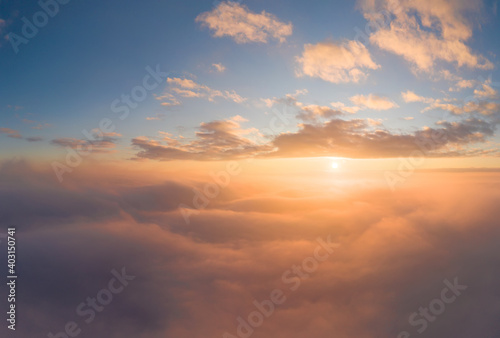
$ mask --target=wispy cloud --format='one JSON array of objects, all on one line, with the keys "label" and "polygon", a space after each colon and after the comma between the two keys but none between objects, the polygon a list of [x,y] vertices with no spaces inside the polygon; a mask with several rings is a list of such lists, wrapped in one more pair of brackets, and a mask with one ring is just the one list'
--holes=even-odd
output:
[{"label": "wispy cloud", "polygon": [[0,127],[0,133],[6,134],[8,137],[13,138],[20,139],[24,138],[20,135],[19,131],[8,128],[6,128],[2,127],[1,129]]},{"label": "wispy cloud", "polygon": [[41,137],[23,137],[20,133],[19,131],[8,128],[0,128],[0,133],[6,134],[7,136],[8,137],[16,139],[23,139],[29,142],[39,142],[43,140]]},{"label": "wispy cloud", "polygon": [[225,72],[226,68],[225,66],[220,63],[215,63],[213,64],[212,65],[212,66],[214,69],[216,71],[220,73],[221,73]]},{"label": "wispy cloud", "polygon": [[181,102],[171,93],[175,93],[177,96],[185,98],[204,98],[213,103],[217,97],[219,97],[237,103],[241,103],[246,102],[247,98],[242,97],[233,90],[215,90],[205,85],[199,84],[190,79],[182,78],[167,78],[167,83],[169,86],[166,93],[164,95],[156,97],[159,100],[163,101],[162,105],[177,105]]},{"label": "wispy cloud", "polygon": [[154,95],[155,99],[161,101],[161,105],[164,106],[177,106],[181,104],[181,102],[173,95],[169,93],[164,93],[164,94],[157,96],[159,95]]},{"label": "wispy cloud", "polygon": [[164,113],[157,113],[155,116],[151,117],[146,117],[146,120],[151,121],[155,121],[164,120],[166,116]]},{"label": "wispy cloud", "polygon": [[28,138],[24,138],[29,142],[38,142],[43,141],[43,138],[41,137],[26,137]]}]

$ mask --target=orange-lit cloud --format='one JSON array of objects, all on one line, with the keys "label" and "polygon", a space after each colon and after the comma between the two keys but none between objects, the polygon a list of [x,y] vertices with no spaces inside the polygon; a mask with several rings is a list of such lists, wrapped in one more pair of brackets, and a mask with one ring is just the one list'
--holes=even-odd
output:
[{"label": "orange-lit cloud", "polygon": [[[457,122],[438,121],[435,128],[425,127],[413,133],[395,133],[385,129],[380,120],[364,119],[343,120],[337,117],[343,113],[328,107],[313,105],[309,106],[301,106],[298,118],[309,122],[298,124],[299,130],[295,132],[282,133],[274,137],[271,141],[265,142],[256,128],[241,129],[239,121],[235,119],[209,122],[201,124],[194,140],[186,143],[173,139],[167,144],[144,137],[134,138],[131,143],[139,149],[136,157],[160,160],[223,160],[259,157],[316,157],[321,156],[359,158],[377,158],[407,156],[414,151],[422,151],[428,156],[438,157],[478,155],[475,151],[471,152],[465,147],[475,143],[482,143],[494,135],[495,125],[477,118],[470,118]],[[329,115],[336,117],[326,121],[321,120]],[[251,139],[245,136],[253,134],[256,138]]]},{"label": "orange-lit cloud", "polygon": [[[470,68],[487,69],[492,69],[493,65],[488,59],[472,51],[466,43],[472,36],[472,25],[467,18],[467,12],[476,12],[482,5],[481,1],[477,0],[470,1],[466,0],[453,1],[449,0],[425,0],[419,1],[361,0],[360,4],[366,18],[378,24],[380,28],[370,35],[370,41],[380,48],[402,56],[413,65],[415,69],[421,71],[432,72],[438,61],[444,61],[461,67],[465,66]],[[388,20],[387,15],[382,18],[374,13],[385,11],[395,18],[389,21],[387,25],[380,25],[381,21]]]},{"label": "orange-lit cloud", "polygon": [[193,159],[198,160],[215,160],[252,157],[266,151],[270,150],[269,146],[260,144],[248,136],[260,137],[258,130],[254,128],[242,129],[240,123],[247,121],[240,116],[236,116],[231,119],[214,121],[201,124],[197,133],[196,131],[196,139],[190,142],[186,142],[168,137],[163,139],[166,144],[144,137],[137,137],[132,140],[132,144],[140,150],[135,156],[142,158],[161,160],[167,160],[182,159],[189,160]]},{"label": "orange-lit cloud", "polygon": [[406,103],[411,102],[418,102],[431,103],[435,100],[431,98],[425,98],[427,97],[420,96],[409,90],[405,92],[402,92],[401,94],[403,98],[403,99]]},{"label": "orange-lit cloud", "polygon": [[[207,86],[197,83],[191,79],[171,78],[167,78],[167,83],[170,87],[168,89],[169,91],[174,93],[181,97],[188,98],[206,98],[209,102],[214,102],[215,98],[220,97],[236,103],[244,103],[247,99],[239,95],[233,90],[226,90],[222,91],[213,89]],[[161,105],[178,105],[180,103],[175,96],[168,92],[165,94],[156,98],[160,101],[167,100]]]},{"label": "orange-lit cloud", "polygon": [[377,69],[381,67],[373,61],[367,48],[359,42],[355,41],[345,41],[344,43],[322,42],[315,44],[305,44],[303,54],[297,58],[299,65],[297,72],[297,76],[303,76],[318,77],[325,81],[336,83],[354,82],[358,82],[368,76],[367,69]]},{"label": "orange-lit cloud", "polygon": [[424,109],[424,112],[429,110],[436,109],[447,111],[455,115],[470,114],[478,114],[486,116],[492,116],[496,115],[500,113],[500,103],[483,100],[469,101],[464,104],[459,105],[459,104],[448,103],[441,100],[436,100],[428,107]]},{"label": "orange-lit cloud", "polygon": [[481,99],[497,99],[498,97],[498,91],[492,88],[491,83],[491,79],[486,81],[486,82],[482,84],[481,89],[475,89],[474,92],[475,97]]},{"label": "orange-lit cloud", "polygon": [[398,134],[382,129],[370,129],[373,125],[368,121],[357,119],[347,121],[339,119],[334,119],[320,126],[304,124],[298,132],[278,135],[271,144],[277,149],[267,156],[290,157],[305,157],[326,156],[360,158],[373,158],[407,156],[415,150],[425,151],[428,156],[464,156],[468,153],[460,148],[470,143],[483,142],[494,134],[494,127],[482,120],[472,119],[452,123],[443,121],[437,123],[438,128],[431,128],[427,127],[412,134]]},{"label": "orange-lit cloud", "polygon": [[212,64],[212,65],[217,72],[221,73],[225,72],[226,68],[225,66],[220,63],[216,63]]},{"label": "orange-lit cloud", "polygon": [[255,42],[266,43],[272,38],[284,42],[288,36],[292,35],[292,24],[282,22],[273,15],[264,11],[258,14],[249,10],[247,7],[236,2],[220,2],[212,11],[203,13],[197,16],[195,21],[212,30],[214,37],[222,37],[227,36],[231,37],[238,43],[244,43]]},{"label": "orange-lit cloud", "polygon": [[389,99],[385,97],[381,97],[373,94],[366,95],[368,96],[362,95],[357,95],[350,98],[350,101],[362,109],[382,110],[386,110],[398,107],[398,105]]},{"label": "orange-lit cloud", "polygon": [[354,114],[360,110],[362,108],[355,106],[347,106],[342,102],[333,102],[332,101],[331,106],[335,108],[346,112],[352,114]]},{"label": "orange-lit cloud", "polygon": [[[496,221],[499,217],[498,172],[417,173],[414,182],[392,193],[377,176],[330,178],[324,174],[298,177],[286,174],[254,177],[245,170],[185,224],[178,203],[192,204],[196,190],[202,197],[204,184],[215,184],[208,171],[205,179],[193,182],[188,175],[178,175],[173,181],[168,174],[156,175],[156,169],[142,171],[101,167],[87,170],[63,185],[54,184],[52,173],[16,161],[0,165],[0,208],[4,224],[21,228],[25,254],[30,257],[32,266],[18,282],[25,294],[17,299],[21,315],[32,324],[19,326],[18,334],[23,337],[63,330],[67,321],[76,320],[89,336],[100,338],[139,337],[222,337],[226,332],[236,336],[239,315],[246,319],[255,308],[254,301],[263,302],[275,288],[282,290],[287,299],[254,331],[255,337],[325,338],[330,337],[395,337],[404,330],[416,335],[419,326],[410,325],[409,316],[439,296],[445,279],[469,286],[455,303],[446,305],[446,312],[428,325],[427,332],[433,337],[472,337],[478,332],[492,338],[498,330],[496,304],[490,300],[500,284],[500,275],[497,271],[499,230]],[[106,286],[112,269],[122,269],[136,277],[88,326],[75,311],[77,306]],[[302,262],[313,255],[318,237],[340,245],[311,274],[287,273],[291,280],[284,279],[283,274],[295,266],[303,273]]]}]

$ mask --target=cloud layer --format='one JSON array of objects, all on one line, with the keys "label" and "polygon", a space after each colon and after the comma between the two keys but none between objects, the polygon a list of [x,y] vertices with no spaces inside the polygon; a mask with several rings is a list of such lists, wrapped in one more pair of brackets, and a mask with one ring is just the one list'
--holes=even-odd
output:
[{"label": "cloud layer", "polygon": [[[425,333],[427,337],[493,337],[500,331],[497,287],[500,283],[498,241],[500,234],[497,226],[499,194],[494,182],[498,181],[498,173],[439,173],[417,174],[412,183],[393,193],[379,177],[346,176],[335,180],[326,172],[298,178],[285,174],[253,177],[248,171],[232,179],[229,185],[187,224],[177,208],[181,202],[192,206],[194,193],[213,181],[207,172],[206,180],[195,181],[178,174],[175,181],[151,179],[155,172],[97,168],[78,173],[74,180],[66,180],[64,185],[57,184],[52,173],[33,168],[21,162],[9,162],[0,167],[0,207],[3,217],[2,227],[16,226],[18,230],[20,272],[18,301],[20,322],[16,334],[20,337],[44,336],[61,331],[68,321],[76,321],[82,329],[82,335],[99,338],[222,337],[225,332],[236,335],[238,316],[247,317],[255,308],[253,302],[266,300],[273,289],[282,289],[287,299],[254,333],[255,337],[375,337],[396,337],[403,330],[417,336],[416,327],[408,323],[408,317],[440,295],[444,280],[457,279],[469,288],[434,321],[430,323]],[[110,270],[122,268],[137,278],[87,325],[75,311],[77,306],[106,286],[111,277]],[[282,281],[282,274],[313,254],[317,237],[328,238],[341,245],[305,279],[295,275],[294,283]],[[295,292],[289,287],[300,281],[300,286]]]}]

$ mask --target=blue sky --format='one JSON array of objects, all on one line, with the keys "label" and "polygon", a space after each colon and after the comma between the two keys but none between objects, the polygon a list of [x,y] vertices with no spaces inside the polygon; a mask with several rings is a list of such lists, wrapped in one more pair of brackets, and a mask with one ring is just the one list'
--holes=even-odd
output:
[{"label": "blue sky", "polygon": [[[183,147],[168,145],[159,131],[170,133],[172,138],[184,137],[181,142],[197,141],[195,134],[202,122],[229,121],[235,116],[243,117],[229,133],[262,145],[274,137],[261,132],[269,126],[275,108],[298,114],[307,107],[322,107],[340,111],[342,120],[360,119],[393,135],[411,134],[427,126],[434,128],[437,121],[460,122],[474,117],[482,119],[496,129],[498,105],[483,114],[477,108],[456,114],[448,104],[463,110],[466,100],[486,100],[474,96],[474,90],[481,90],[484,84],[494,90],[498,79],[499,31],[496,1],[472,1],[482,9],[476,10],[462,1],[438,1],[436,8],[452,5],[453,11],[433,11],[424,6],[414,9],[408,1],[402,1],[403,14],[391,13],[391,23],[359,39],[359,29],[365,32],[369,13],[391,12],[391,1],[304,2],[300,1],[251,1],[236,3],[201,1],[72,1],[59,5],[59,12],[15,53],[11,42],[5,38],[0,48],[0,126],[4,131],[0,136],[4,156],[37,156],[56,157],[65,152],[55,140],[83,139],[82,130],[97,128],[100,120],[107,117],[116,123],[115,134],[109,145],[114,157],[131,158],[137,151],[130,141],[140,136],[186,152]],[[147,68],[158,65],[171,79],[190,80],[200,86],[203,97],[184,97],[186,88],[165,81],[147,93],[147,97],[122,122],[110,108],[112,102],[142,83]],[[41,7],[36,1],[17,2],[4,0],[0,5],[1,33],[4,37],[11,33],[22,35],[23,17],[31,21]],[[232,11],[236,9],[247,15],[236,20],[245,20],[254,15],[259,19],[271,18],[275,26],[268,31],[260,26],[253,27],[252,35],[262,30],[268,35],[266,41],[257,41],[251,37],[242,42],[225,16],[218,16],[224,10]],[[398,27],[421,43],[415,50],[421,58],[430,57],[433,64],[427,68],[395,47],[391,27],[397,27],[406,19],[408,14],[417,21],[418,33],[411,27]],[[436,37],[440,44],[459,43],[468,48],[466,55],[424,50],[425,38]],[[468,146],[491,149],[496,147],[499,138],[493,133],[479,142],[467,143],[468,134],[459,143],[464,155]],[[353,69],[346,65],[350,56],[365,75],[339,81],[332,73]],[[281,131],[300,134],[302,123],[310,123],[319,128],[330,120],[326,117],[312,122],[296,118]],[[350,41],[360,44],[365,54],[335,54],[335,48],[344,48]],[[264,99],[283,98],[298,91],[305,91],[294,97],[296,103],[266,105]],[[178,104],[166,106],[157,97],[173,95]],[[419,102],[405,102],[402,92],[415,92]],[[449,91],[460,81],[470,81],[468,88]],[[199,18],[204,14],[217,21],[214,27]],[[456,28],[453,36],[445,36],[443,25]],[[368,107],[351,98],[359,95],[368,100]],[[471,54],[485,59],[476,63],[467,61]],[[316,57],[326,57],[327,65],[313,63]],[[334,64],[325,77],[316,72],[325,72],[330,59]],[[490,94],[486,101],[495,105],[499,97]],[[291,28],[283,34],[272,32],[277,27]],[[392,102],[392,108],[378,109],[383,102]],[[360,61],[367,54],[374,67]],[[434,23],[426,27],[424,20],[428,15]],[[237,94],[241,100],[237,103],[227,93]],[[305,58],[306,46],[311,46],[310,58]],[[227,30],[221,37],[215,33],[222,27]],[[304,156],[315,156],[306,148]],[[307,75],[306,67],[312,67],[313,73]],[[317,47],[325,47],[324,56]],[[218,72],[215,63],[225,70]]]}]

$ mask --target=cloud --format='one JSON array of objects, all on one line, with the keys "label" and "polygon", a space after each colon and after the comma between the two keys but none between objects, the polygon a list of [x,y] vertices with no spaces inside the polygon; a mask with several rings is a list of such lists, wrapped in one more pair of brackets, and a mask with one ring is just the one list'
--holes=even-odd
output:
[{"label": "cloud", "polygon": [[151,117],[146,117],[146,120],[151,121],[155,121],[164,120],[166,116],[165,114],[161,113],[157,113],[155,116]]},{"label": "cloud", "polygon": [[43,141],[43,138],[39,137],[26,137],[28,138],[24,138],[29,142],[38,142]]},{"label": "cloud", "polygon": [[138,149],[136,159],[171,160],[226,160],[250,158],[332,157],[363,158],[391,158],[410,155],[413,151],[424,151],[425,155],[434,157],[465,156],[472,156],[470,145],[484,143],[495,134],[496,123],[472,117],[457,122],[439,121],[434,128],[426,127],[411,133],[396,133],[385,129],[380,120],[366,119],[345,120],[338,118],[342,113],[329,107],[314,105],[302,105],[296,118],[309,123],[300,123],[296,132],[282,133],[266,141],[256,128],[242,129],[238,118],[214,121],[201,124],[194,140],[188,141],[167,135],[160,141],[146,137],[137,137],[132,140],[132,145]]},{"label": "cloud", "polygon": [[466,103],[463,107],[463,112],[468,113],[478,113],[487,116],[500,115],[500,103],[481,100],[476,101],[470,101]]},{"label": "cloud", "polygon": [[[256,309],[254,303],[266,300],[273,289],[281,289],[287,298],[253,333],[263,338],[278,337],[395,337],[402,329],[418,335],[417,328],[408,322],[410,315],[441,296],[445,278],[469,286],[455,303],[446,305],[446,312],[430,323],[425,335],[436,337],[494,337],[499,329],[496,300],[500,276],[498,272],[499,192],[496,184],[498,173],[465,172],[421,173],[412,177],[413,183],[392,193],[378,174],[353,178],[316,172],[313,177],[277,171],[280,175],[240,175],[186,225],[178,208],[179,203],[192,203],[194,192],[213,182],[210,177],[195,182],[189,176],[177,175],[175,180],[164,179],[171,175],[157,175],[158,169],[98,167],[66,185],[53,184],[53,173],[18,162],[0,164],[0,211],[4,228],[16,226],[25,246],[18,253],[27,268],[16,283],[20,292],[17,301],[18,315],[30,324],[18,324],[16,331],[21,338],[63,331],[67,322],[75,320],[86,336],[98,338],[222,337],[226,331],[237,337],[238,316],[245,318]],[[111,277],[110,270],[123,268],[136,278],[87,324],[74,310],[107,286]],[[304,280],[293,273],[293,282],[282,281],[282,274],[315,254],[318,237],[341,245]],[[298,282],[297,292],[289,289]]]},{"label": "cloud", "polygon": [[461,105],[444,102],[441,100],[437,100],[428,107],[423,110],[424,112],[436,109],[447,111],[455,115],[470,114],[478,114],[486,116],[498,116],[500,113],[500,103],[485,100],[481,100],[469,101]]},{"label": "cloud", "polygon": [[212,65],[217,72],[221,73],[225,72],[226,68],[225,66],[220,63],[216,63],[212,64]]},{"label": "cloud", "polygon": [[19,132],[19,131],[8,128],[0,128],[0,133],[6,134],[7,136],[8,137],[16,139],[23,139],[29,142],[39,142],[43,140],[41,137],[23,137]]},{"label": "cloud", "polygon": [[434,102],[434,99],[432,98],[425,98],[427,97],[420,96],[409,90],[406,92],[402,92],[401,94],[403,98],[403,99],[406,103],[413,102],[419,102],[430,103]]},{"label": "cloud", "polygon": [[468,88],[472,88],[476,85],[477,81],[473,80],[460,79],[455,85],[455,86],[449,88],[449,92],[458,91]]},{"label": "cloud", "polygon": [[[172,78],[167,78],[167,82],[170,86],[167,90],[174,93],[183,98],[204,98],[211,102],[215,102],[215,98],[219,97],[237,103],[241,103],[246,102],[247,98],[242,97],[233,90],[226,90],[222,91],[213,89],[207,86],[199,84],[190,79]],[[157,100],[164,101],[162,104],[168,106],[180,104],[180,101],[173,95],[167,92],[163,95],[156,98]]]},{"label": "cloud", "polygon": [[385,97],[381,97],[373,94],[369,94],[368,96],[362,95],[357,95],[350,98],[351,102],[363,109],[382,110],[386,110],[399,107],[396,103]]},{"label": "cloud", "polygon": [[202,26],[207,27],[212,30],[214,37],[222,37],[227,36],[231,37],[238,43],[247,43],[252,42],[267,43],[269,39],[273,38],[282,42],[286,41],[286,38],[292,34],[292,24],[279,21],[274,15],[263,11],[259,14],[252,12],[247,7],[236,2],[220,2],[212,11],[202,13],[196,17],[195,21],[201,23]]},{"label": "cloud", "polygon": [[483,99],[497,99],[498,97],[498,91],[492,88],[491,84],[492,84],[491,78],[484,83],[482,85],[481,89],[475,89],[474,91],[474,95],[476,98]]},{"label": "cloud", "polygon": [[93,141],[86,140],[73,138],[59,138],[51,140],[50,144],[60,147],[69,147],[76,150],[87,152],[108,154],[114,152],[118,138],[122,136],[121,134],[115,132],[109,133],[103,133],[99,130],[92,130],[91,132],[98,136],[101,132],[102,133],[101,137]]},{"label": "cloud", "polygon": [[34,129],[39,130],[44,129],[52,126],[51,124],[47,123],[39,123],[35,126],[31,128]]},{"label": "cloud", "polygon": [[[401,56],[411,63],[415,70],[427,72],[433,72],[437,62],[442,61],[454,64],[459,67],[466,67],[474,69],[493,69],[493,64],[483,56],[475,53],[465,44],[472,36],[472,25],[467,19],[470,13],[475,13],[482,4],[480,0],[439,0],[405,1],[377,0],[361,0],[360,6],[367,19],[380,28],[370,35],[370,42],[385,50]],[[373,13],[382,12],[388,13],[383,18]],[[381,21],[387,22],[381,25]]]},{"label": "cloud", "polygon": [[14,109],[15,111],[20,110],[24,108],[23,106],[15,105],[7,105],[7,108],[10,109]]},{"label": "cloud", "polygon": [[296,58],[301,68],[297,70],[297,76],[303,76],[318,77],[325,81],[335,83],[358,82],[368,76],[367,69],[377,69],[381,67],[373,61],[367,48],[362,44],[356,41],[346,41],[340,44],[332,42],[321,42],[315,45],[305,44],[302,56]]},{"label": "cloud", "polygon": [[167,83],[170,84],[176,85],[183,88],[192,89],[202,89],[207,90],[208,88],[209,87],[198,84],[192,80],[188,79],[174,78],[167,78]]},{"label": "cloud", "polygon": [[346,112],[352,114],[356,113],[362,108],[355,106],[346,106],[344,103],[340,102],[333,102],[332,101],[331,106],[335,108]]},{"label": "cloud", "polygon": [[138,148],[137,158],[161,160],[189,159],[198,160],[219,160],[252,157],[264,151],[269,150],[268,146],[262,145],[251,139],[262,137],[256,128],[242,129],[240,123],[247,121],[240,116],[236,116],[227,120],[219,120],[206,123],[201,123],[195,135],[196,139],[186,143],[183,139],[176,139],[171,137],[171,135],[166,135],[160,142],[146,137],[137,137],[132,140],[132,145]]},{"label": "cloud", "polygon": [[74,138],[58,138],[51,141],[52,144],[55,145],[63,147],[69,147],[74,149],[78,147],[82,147],[88,144],[88,141],[83,140]]},{"label": "cloud", "polygon": [[247,99],[237,94],[234,90],[228,91],[226,90],[222,96],[223,97],[236,103],[242,103],[246,101]]},{"label": "cloud", "polygon": [[333,109],[327,106],[311,105],[306,106],[302,106],[297,118],[307,122],[313,122],[318,121],[321,119],[327,119],[339,116],[343,113],[338,110]]},{"label": "cloud", "polygon": [[23,121],[21,122],[28,124],[37,124],[31,128],[33,129],[39,130],[44,129],[52,126],[51,124],[47,123],[42,123],[31,120],[25,118],[21,120]]},{"label": "cloud", "polygon": [[6,128],[2,127],[1,129],[0,127],[0,133],[7,134],[8,137],[12,138],[21,139],[23,138],[19,133],[17,130],[9,129],[11,128]]},{"label": "cloud", "polygon": [[155,96],[155,99],[161,101],[161,105],[164,106],[176,106],[181,104],[181,102],[173,95],[169,93],[164,93],[163,95],[157,96],[156,94],[152,94]]},{"label": "cloud", "polygon": [[291,106],[300,106],[303,104],[298,101],[298,97],[301,96],[308,94],[308,90],[306,89],[299,89],[292,93],[288,93],[284,95],[286,96],[279,98],[275,97],[271,98],[261,98],[260,100],[265,103],[266,107],[270,108],[277,104],[283,104]]},{"label": "cloud", "polygon": [[272,142],[274,150],[265,156],[272,157],[319,157],[323,156],[357,158],[387,158],[403,156],[407,156],[414,151],[425,151],[427,156],[443,157],[450,156],[466,156],[467,152],[462,148],[472,143],[485,142],[487,138],[494,135],[495,125],[479,119],[472,118],[457,122],[449,122],[441,121],[437,123],[437,128],[426,127],[413,133],[398,134],[379,128],[372,130],[373,125],[366,120],[358,119],[348,120],[334,119],[321,125],[303,124],[297,132],[278,135]]},{"label": "cloud", "polygon": [[443,111],[448,111],[455,115],[460,115],[464,113],[464,111],[463,107],[450,103],[446,102],[442,102],[444,101],[438,99],[422,111],[423,112],[429,111],[434,109],[445,110]]}]

